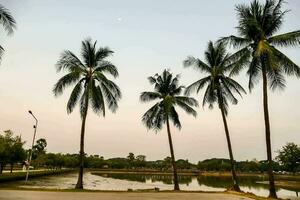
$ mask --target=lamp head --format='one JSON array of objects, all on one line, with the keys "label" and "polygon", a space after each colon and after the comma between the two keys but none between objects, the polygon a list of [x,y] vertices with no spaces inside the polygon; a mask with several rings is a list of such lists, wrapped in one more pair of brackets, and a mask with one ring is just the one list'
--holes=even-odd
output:
[{"label": "lamp head", "polygon": [[31,110],[27,111],[31,114],[32,114],[32,111]]}]

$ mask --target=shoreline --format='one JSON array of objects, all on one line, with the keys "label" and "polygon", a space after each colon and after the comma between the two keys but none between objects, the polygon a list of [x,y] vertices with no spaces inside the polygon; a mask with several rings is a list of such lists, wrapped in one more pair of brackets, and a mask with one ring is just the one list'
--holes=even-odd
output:
[{"label": "shoreline", "polygon": [[[75,195],[69,198],[72,199],[78,194],[82,195],[86,195],[93,194],[93,199],[98,194],[103,194],[97,197],[103,197],[104,194],[107,195],[107,199],[112,199],[112,196],[117,196],[117,199],[124,198],[125,195],[129,196],[128,199],[130,199],[134,196],[139,198],[154,199],[161,199],[163,195],[168,195],[168,198],[173,199],[189,199],[193,196],[195,196],[195,199],[236,199],[238,200],[242,198],[246,200],[254,199],[257,200],[267,200],[268,198],[255,195],[251,193],[241,193],[233,191],[225,191],[221,192],[211,191],[212,192],[204,191],[187,191],[183,190],[177,191],[170,190],[154,191],[140,191],[136,190],[132,191],[125,191],[103,190],[90,190],[82,189],[84,190],[70,189],[59,190],[53,189],[40,189],[24,188],[20,189],[16,188],[0,188],[0,195],[6,192],[12,194],[10,195],[14,195],[17,193],[30,193],[30,199],[32,199],[32,195],[37,194],[44,195],[42,194],[47,194],[51,193],[52,198],[54,193],[60,196],[61,198],[62,194],[69,194]],[[174,195],[174,197],[170,198],[169,195]],[[237,198],[231,198],[235,196]],[[12,196],[10,197],[17,198]],[[69,196],[65,195],[63,196]]]}]

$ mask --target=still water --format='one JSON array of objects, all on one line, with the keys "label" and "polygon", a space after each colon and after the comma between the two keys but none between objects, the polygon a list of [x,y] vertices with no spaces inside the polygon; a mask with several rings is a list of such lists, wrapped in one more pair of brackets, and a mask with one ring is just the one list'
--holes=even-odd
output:
[{"label": "still water", "polygon": [[[84,188],[92,190],[122,190],[124,191],[128,189],[152,189],[156,187],[160,188],[160,190],[173,190],[172,180],[172,176],[166,175],[152,175],[130,174],[109,174],[105,173],[95,174],[87,171],[84,175]],[[68,174],[52,176],[33,178],[25,185],[23,181],[18,181],[1,184],[0,187],[9,187],[32,188],[64,189],[74,189],[77,179],[77,173],[70,173]],[[181,190],[199,191],[223,191],[231,185],[231,179],[222,177],[192,176],[179,176],[179,181]],[[239,178],[241,189],[246,192],[250,192],[262,196],[268,196],[268,187],[265,185],[256,183],[259,181],[267,181],[256,177],[243,177]],[[299,195],[300,191],[293,191],[280,188],[277,188],[277,193],[279,197],[283,198],[300,199]]]}]

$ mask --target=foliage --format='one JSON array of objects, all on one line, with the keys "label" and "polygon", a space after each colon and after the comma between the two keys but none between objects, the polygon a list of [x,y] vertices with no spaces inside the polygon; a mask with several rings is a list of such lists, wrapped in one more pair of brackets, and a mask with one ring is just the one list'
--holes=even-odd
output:
[{"label": "foliage", "polygon": [[47,143],[46,139],[42,138],[41,138],[37,140],[35,145],[33,146],[32,159],[36,159],[39,156],[46,153],[46,149]]},{"label": "foliage", "polygon": [[202,105],[209,104],[209,108],[212,109],[215,102],[218,104],[219,108],[223,107],[226,115],[228,112],[228,101],[234,104],[238,104],[238,101],[234,95],[235,92],[241,96],[241,93],[246,93],[242,86],[237,82],[230,77],[226,75],[232,67],[240,67],[245,64],[244,59],[238,58],[236,54],[232,54],[226,53],[225,45],[221,42],[214,44],[210,41],[208,44],[207,50],[205,52],[205,61],[195,58],[191,56],[187,58],[184,62],[185,67],[193,66],[197,70],[208,75],[198,80],[187,87],[185,93],[189,94],[195,91],[198,93],[202,88],[206,87],[202,103]]},{"label": "foliage", "polygon": [[265,70],[268,78],[269,86],[272,89],[283,89],[285,86],[285,80],[284,75],[294,75],[298,77],[300,76],[300,68],[294,62],[277,48],[284,47],[295,46],[300,45],[300,30],[290,32],[277,35],[274,34],[281,28],[284,20],[284,17],[288,11],[282,9],[283,0],[266,0],[265,4],[260,3],[258,0],[253,0],[250,6],[243,4],[236,6],[239,22],[237,28],[239,35],[237,36],[232,35],[227,37],[224,37],[220,40],[240,49],[237,53],[236,56],[248,63],[247,65],[237,66],[232,66],[231,75],[236,75],[247,66],[247,73],[249,77],[249,87],[250,91],[262,76],[262,70]]},{"label": "foliage", "polygon": [[276,158],[283,166],[283,167],[286,171],[295,172],[300,169],[300,146],[294,143],[287,143],[286,145],[282,147],[282,149],[278,151],[278,155]]},{"label": "foliage", "polygon": [[131,161],[131,162],[135,160],[135,156],[131,151],[127,157],[128,160]]},{"label": "foliage", "polygon": [[11,172],[14,164],[22,162],[26,159],[26,152],[23,146],[25,142],[22,141],[21,136],[14,136],[14,134],[11,130],[8,130],[4,131],[4,134],[0,134],[0,173],[2,173],[3,168],[8,164],[10,164],[11,168]]},{"label": "foliage", "polygon": [[81,55],[84,61],[82,61],[73,53],[67,50],[62,53],[60,58],[56,65],[58,72],[65,71],[68,73],[58,80],[53,89],[53,93],[57,96],[61,95],[66,87],[71,85],[75,85],[71,93],[67,106],[67,112],[71,113],[78,102],[80,102],[80,112],[82,117],[90,102],[94,112],[98,114],[102,114],[104,117],[106,112],[105,103],[106,102],[108,108],[114,112],[115,112],[118,107],[118,102],[121,97],[121,92],[118,86],[114,82],[107,78],[106,74],[113,76],[114,78],[118,77],[117,67],[110,62],[105,60],[105,59],[114,53],[107,47],[96,49],[97,42],[92,43],[91,39],[86,39],[82,44]]},{"label": "foliage", "polygon": [[178,114],[175,108],[177,106],[183,109],[187,113],[196,116],[197,114],[193,107],[198,106],[198,102],[193,98],[185,96],[180,95],[184,87],[179,85],[179,75],[174,77],[168,70],[164,70],[162,74],[160,75],[157,74],[148,78],[150,84],[154,85],[154,92],[143,92],[140,96],[141,102],[158,101],[143,115],[142,120],[145,125],[148,129],[160,130],[163,124],[169,119],[173,122],[174,126],[180,129],[181,125]]},{"label": "foliage", "polygon": [[[5,7],[0,4],[0,24],[1,24],[8,35],[12,34],[16,28],[16,22],[14,18],[11,14],[8,9],[5,8]],[[2,56],[4,49],[0,44],[0,61]]]}]

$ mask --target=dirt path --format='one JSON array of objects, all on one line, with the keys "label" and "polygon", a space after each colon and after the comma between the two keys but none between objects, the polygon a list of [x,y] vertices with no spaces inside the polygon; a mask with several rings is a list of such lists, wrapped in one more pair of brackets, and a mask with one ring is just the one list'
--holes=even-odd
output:
[{"label": "dirt path", "polygon": [[41,191],[33,191],[11,190],[0,190],[0,200],[142,200],[165,200],[169,199],[174,200],[250,200],[250,198],[234,195],[229,194],[213,193],[168,193],[164,192],[156,193],[139,193],[117,192],[63,192]]}]

